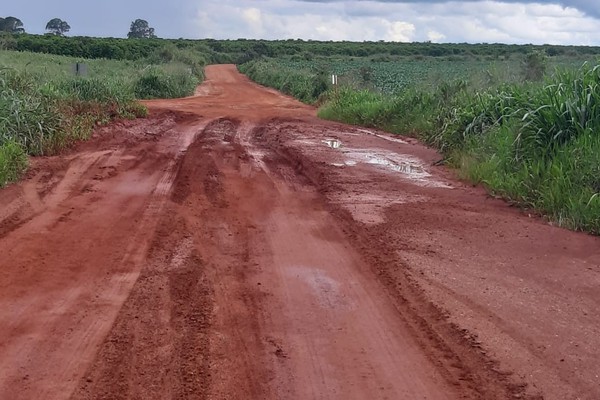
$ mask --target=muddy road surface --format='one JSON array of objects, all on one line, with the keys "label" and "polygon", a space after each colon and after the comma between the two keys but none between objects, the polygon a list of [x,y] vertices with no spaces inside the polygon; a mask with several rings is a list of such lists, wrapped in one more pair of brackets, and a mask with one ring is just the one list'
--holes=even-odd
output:
[{"label": "muddy road surface", "polygon": [[147,102],[152,114],[145,120],[119,122],[97,130],[92,139],[60,157],[36,158],[26,179],[0,192],[0,399],[600,399],[600,239],[560,229],[458,181],[449,170],[435,165],[440,156],[414,141],[370,130],[317,120],[314,109],[249,81],[232,66],[210,66],[194,98]]}]

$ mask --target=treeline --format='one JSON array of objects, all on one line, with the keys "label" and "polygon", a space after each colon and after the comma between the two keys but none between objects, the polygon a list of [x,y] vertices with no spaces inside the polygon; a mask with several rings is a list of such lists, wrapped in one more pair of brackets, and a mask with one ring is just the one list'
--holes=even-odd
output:
[{"label": "treeline", "polygon": [[269,57],[290,56],[323,56],[327,57],[336,56],[344,57],[397,56],[421,56],[436,57],[459,56],[480,56],[501,57],[513,54],[527,54],[533,51],[545,51],[549,56],[568,55],[600,55],[600,47],[582,46],[528,45],[493,44],[472,44],[462,43],[456,44],[414,43],[386,42],[382,41],[372,42],[349,42],[317,41],[297,39],[271,41],[238,39],[234,40],[215,40],[207,39],[201,41],[215,51],[236,54],[248,52]]},{"label": "treeline", "polygon": [[341,42],[305,41],[300,39],[271,41],[238,39],[234,40],[223,40],[205,39],[199,40],[146,38],[142,40],[136,39],[77,37],[64,37],[56,35],[5,34],[0,40],[0,49],[18,50],[85,58],[99,58],[136,60],[146,58],[166,44],[171,44],[180,49],[194,49],[205,53],[209,62],[218,63],[230,62],[240,64],[259,57],[279,57],[284,56],[302,59],[310,59],[314,57],[378,57],[382,62],[391,57],[420,57],[440,57],[467,56],[503,59],[515,55],[522,55],[537,51],[545,52],[549,56],[591,56],[600,55],[600,46],[515,45],[503,44],[445,44],[423,43],[369,42]]}]

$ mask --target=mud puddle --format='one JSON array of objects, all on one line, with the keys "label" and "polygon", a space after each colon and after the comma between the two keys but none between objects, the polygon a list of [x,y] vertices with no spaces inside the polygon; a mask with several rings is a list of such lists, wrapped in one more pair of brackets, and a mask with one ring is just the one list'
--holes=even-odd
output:
[{"label": "mud puddle", "polygon": [[388,159],[375,155],[373,156],[369,156],[367,163],[372,164],[383,166],[393,170],[399,172],[406,174],[429,176],[428,172],[425,172],[422,166],[415,164],[407,162],[402,162],[398,163]]},{"label": "mud puddle", "polygon": [[333,149],[338,149],[342,146],[342,142],[340,140],[336,139],[332,139],[328,138],[329,139],[324,139],[322,142],[326,144],[329,147]]},{"label": "mud puddle", "polygon": [[452,188],[449,185],[434,178],[426,169],[421,160],[407,155],[383,150],[381,151],[350,149],[346,148],[342,153],[345,159],[342,161],[337,160],[330,164],[337,167],[354,166],[361,164],[366,164],[376,166],[400,174],[422,186]]}]

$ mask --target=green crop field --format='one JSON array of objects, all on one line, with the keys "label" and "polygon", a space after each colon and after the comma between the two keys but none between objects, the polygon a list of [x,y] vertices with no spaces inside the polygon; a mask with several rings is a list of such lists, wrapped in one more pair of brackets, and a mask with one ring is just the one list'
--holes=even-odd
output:
[{"label": "green crop field", "polygon": [[[523,68],[523,59],[516,57],[499,60],[484,60],[460,57],[438,58],[427,57],[407,58],[400,58],[394,61],[382,61],[352,57],[354,58],[336,59],[321,58],[314,60],[294,60],[287,58],[254,61],[242,67],[242,71],[250,71],[250,76],[254,75],[250,69],[251,67],[259,71],[259,75],[271,75],[281,71],[288,77],[277,89],[290,93],[287,89],[293,85],[292,81],[300,75],[312,76],[337,74],[340,85],[363,89],[369,89],[385,94],[396,94],[413,87],[433,88],[444,82],[459,80],[468,81],[471,86],[486,87],[494,84],[518,82],[522,78]],[[547,63],[547,71],[551,72],[558,68],[579,68],[586,62],[593,62],[595,57],[555,57]],[[300,99],[311,102],[317,99],[306,97]],[[263,82],[271,87],[270,79]]]}]

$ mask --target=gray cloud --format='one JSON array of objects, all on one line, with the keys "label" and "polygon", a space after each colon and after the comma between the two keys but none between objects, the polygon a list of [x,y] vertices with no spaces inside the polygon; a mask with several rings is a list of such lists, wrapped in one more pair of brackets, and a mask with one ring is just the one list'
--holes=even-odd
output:
[{"label": "gray cloud", "polygon": [[[596,0],[516,0],[501,0],[501,2],[508,3],[545,4],[549,5],[554,4],[560,5],[564,7],[569,7],[577,9],[591,16],[600,17],[600,3]],[[354,3],[392,3],[433,4],[458,2],[453,0],[355,0]],[[339,2],[339,0],[299,0],[297,1],[316,3],[332,3]],[[463,0],[459,2],[481,3],[487,0]]]}]

